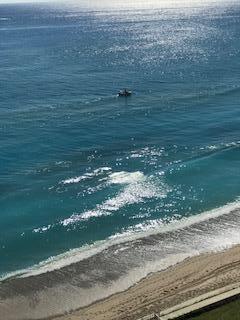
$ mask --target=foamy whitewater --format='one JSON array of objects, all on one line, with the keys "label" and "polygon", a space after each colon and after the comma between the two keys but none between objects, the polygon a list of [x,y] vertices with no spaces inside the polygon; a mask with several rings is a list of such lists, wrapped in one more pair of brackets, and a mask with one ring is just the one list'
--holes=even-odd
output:
[{"label": "foamy whitewater", "polygon": [[[239,70],[240,38],[240,7],[237,1],[189,1],[179,1],[166,2],[161,1],[125,3],[124,9],[116,3],[84,1],[80,4],[0,5],[0,75],[1,93],[0,124],[1,136],[0,161],[0,198],[1,204],[0,227],[0,314],[5,319],[38,319],[76,309],[129,287],[150,273],[164,269],[190,256],[224,249],[240,243],[240,188],[240,135],[239,128],[240,74]],[[118,90],[126,87],[134,92],[128,99],[116,97]]]}]

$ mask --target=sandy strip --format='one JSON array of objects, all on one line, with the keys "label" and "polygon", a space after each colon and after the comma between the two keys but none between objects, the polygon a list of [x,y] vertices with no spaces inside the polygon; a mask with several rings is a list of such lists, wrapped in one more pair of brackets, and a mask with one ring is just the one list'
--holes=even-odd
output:
[{"label": "sandy strip", "polygon": [[240,246],[237,246],[222,252],[201,255],[196,257],[190,258],[166,270],[156,273],[150,275],[126,291],[117,294],[67,315],[54,318],[60,320],[113,320],[117,319],[132,320],[142,317],[151,313],[158,313],[162,310],[172,307],[187,300],[208,292],[240,281]]}]

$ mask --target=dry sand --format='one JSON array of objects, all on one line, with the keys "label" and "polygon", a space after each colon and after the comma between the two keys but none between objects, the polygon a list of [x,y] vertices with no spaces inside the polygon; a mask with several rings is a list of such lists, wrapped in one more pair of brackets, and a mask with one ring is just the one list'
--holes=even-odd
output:
[{"label": "dry sand", "polygon": [[55,317],[56,320],[118,320],[133,320],[154,312],[158,313],[162,310],[212,290],[220,288],[240,281],[240,246],[236,246],[222,252],[201,255],[196,257],[190,258],[178,264],[163,271],[152,274],[127,290],[95,303],[87,307],[82,308],[67,315]]}]

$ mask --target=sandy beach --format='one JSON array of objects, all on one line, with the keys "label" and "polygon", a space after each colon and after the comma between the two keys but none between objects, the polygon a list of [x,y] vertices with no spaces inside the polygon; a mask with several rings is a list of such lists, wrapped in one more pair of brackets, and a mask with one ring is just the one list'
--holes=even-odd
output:
[{"label": "sandy beach", "polygon": [[117,294],[67,315],[53,318],[59,320],[88,320],[93,319],[98,320],[137,319],[151,313],[157,313],[164,309],[174,306],[182,302],[208,292],[240,281],[240,246],[236,246],[232,248],[221,252],[206,254],[187,259],[180,263],[163,271],[152,274],[127,290]]},{"label": "sandy beach", "polygon": [[[210,296],[219,298],[219,290],[224,293],[221,302],[240,297],[240,139],[239,135],[240,67],[240,0],[83,0],[79,1],[41,0],[0,0],[0,102],[0,131],[1,135],[0,162],[0,320],[148,320],[141,317],[157,314],[161,320],[168,320],[172,314],[194,306],[196,310],[203,310],[220,302],[209,302]],[[118,95],[126,89],[131,95]]]}]

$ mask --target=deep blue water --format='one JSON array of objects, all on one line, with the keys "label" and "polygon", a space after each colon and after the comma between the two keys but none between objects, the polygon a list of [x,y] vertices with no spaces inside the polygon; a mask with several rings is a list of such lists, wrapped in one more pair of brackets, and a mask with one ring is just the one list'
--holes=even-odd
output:
[{"label": "deep blue water", "polygon": [[[227,3],[223,5],[217,3],[200,7],[165,7],[161,6],[113,8],[107,6],[102,8],[52,5],[0,5],[0,232],[0,275],[26,268],[71,249],[93,244],[100,240],[123,239],[140,232],[154,231],[161,227],[230,203],[238,208],[240,169],[240,5]],[[230,244],[240,241],[239,234],[224,229],[225,235],[219,245]],[[135,93],[129,98],[117,98],[118,89],[129,88]],[[240,218],[230,223],[230,227],[239,230]]]}]

